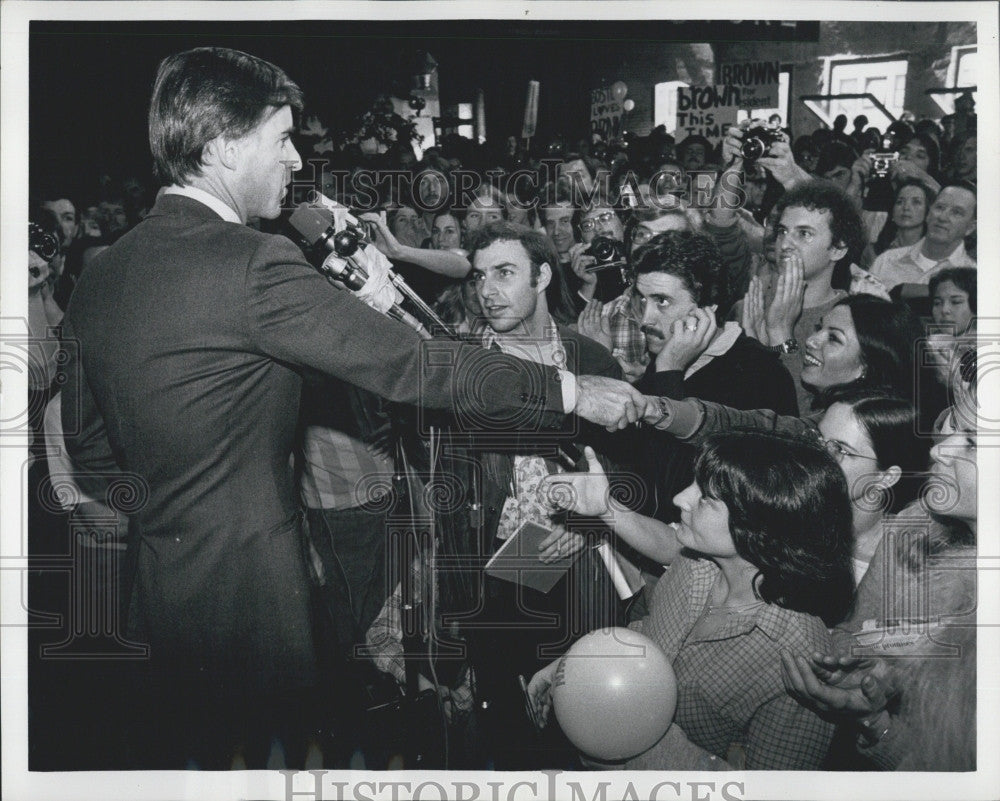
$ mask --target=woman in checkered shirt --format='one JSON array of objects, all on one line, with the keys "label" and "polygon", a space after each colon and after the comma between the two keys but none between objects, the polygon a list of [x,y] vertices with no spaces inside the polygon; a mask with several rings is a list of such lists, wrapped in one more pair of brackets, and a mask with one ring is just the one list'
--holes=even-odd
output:
[{"label": "woman in checkered shirt", "polygon": [[[831,641],[827,628],[842,620],[851,606],[854,588],[851,564],[852,517],[845,476],[831,455],[814,441],[763,432],[733,432],[711,436],[697,461],[694,483],[673,499],[682,511],[677,537],[685,548],[658,582],[650,603],[650,615],[631,625],[654,640],[672,662],[677,679],[678,701],[673,723],[659,743],[623,764],[626,769],[687,770],[722,769],[819,769],[829,747],[834,727],[787,695],[782,681],[781,653],[809,654]],[[574,484],[574,510],[587,515],[609,514],[607,493],[587,492],[595,483],[562,475],[551,480]],[[537,707],[547,714],[548,692],[556,664],[536,673],[530,688]]]}]

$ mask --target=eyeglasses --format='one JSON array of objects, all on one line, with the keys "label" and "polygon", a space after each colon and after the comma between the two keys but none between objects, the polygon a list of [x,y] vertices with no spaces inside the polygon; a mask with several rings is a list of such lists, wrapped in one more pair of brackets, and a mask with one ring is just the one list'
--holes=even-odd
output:
[{"label": "eyeglasses", "polygon": [[595,216],[582,221],[580,224],[580,231],[588,233],[596,229],[598,224],[605,225],[611,222],[616,216],[614,212],[609,210],[601,213]]},{"label": "eyeglasses", "polygon": [[842,463],[845,458],[849,456],[851,457],[865,459],[877,462],[877,457],[869,456],[852,451],[843,443],[837,440],[829,440],[817,434],[820,442],[827,451],[838,463]]}]

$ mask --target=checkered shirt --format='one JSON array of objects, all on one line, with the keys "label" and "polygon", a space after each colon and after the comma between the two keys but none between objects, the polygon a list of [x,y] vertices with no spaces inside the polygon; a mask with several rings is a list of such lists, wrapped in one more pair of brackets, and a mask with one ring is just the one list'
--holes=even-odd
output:
[{"label": "checkered shirt", "polygon": [[[829,653],[831,639],[823,623],[816,617],[765,603],[733,617],[723,629],[705,638],[691,638],[692,629],[706,607],[720,569],[710,560],[680,556],[658,582],[652,596],[649,616],[631,625],[661,646],[673,665],[678,684],[678,702],[674,720],[692,743],[725,760],[742,753],[745,769],[800,770],[818,769],[828,750],[834,728],[786,694],[781,677],[780,649],[807,656],[813,652]],[[627,763],[627,769],[684,769],[685,765],[671,764],[668,738],[664,738],[655,746]]]}]

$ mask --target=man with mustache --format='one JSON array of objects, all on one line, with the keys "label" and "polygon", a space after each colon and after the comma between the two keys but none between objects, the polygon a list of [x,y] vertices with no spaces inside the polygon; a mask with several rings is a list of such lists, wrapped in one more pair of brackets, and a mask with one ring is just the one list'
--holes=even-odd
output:
[{"label": "man with mustache", "polygon": [[[646,373],[634,386],[648,396],[676,398],[695,397],[743,409],[769,408],[782,413],[794,413],[797,408],[794,382],[774,352],[744,334],[738,323],[730,322],[718,327],[713,304],[723,261],[717,247],[709,237],[686,230],[672,230],[658,235],[632,254],[636,276],[632,291],[635,314],[640,321],[651,358]],[[675,522],[679,513],[669,499],[691,483],[696,450],[681,443],[666,443],[658,438],[649,450],[650,472],[655,487],[654,506],[648,513],[667,522]]]}]

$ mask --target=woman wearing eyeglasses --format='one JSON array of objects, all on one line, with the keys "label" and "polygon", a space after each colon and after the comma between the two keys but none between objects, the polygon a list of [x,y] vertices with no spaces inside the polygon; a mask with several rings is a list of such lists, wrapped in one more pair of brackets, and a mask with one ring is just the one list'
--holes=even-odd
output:
[{"label": "woman wearing eyeglasses", "polygon": [[836,631],[836,650],[827,654],[800,655],[782,654],[785,689],[807,708],[840,723],[855,737],[857,752],[875,766],[885,770],[965,771],[976,770],[976,553],[978,492],[975,376],[965,375],[957,388],[955,404],[939,419],[927,486],[921,502],[904,509],[894,522],[892,538],[884,538],[858,591],[853,616]]}]

